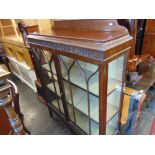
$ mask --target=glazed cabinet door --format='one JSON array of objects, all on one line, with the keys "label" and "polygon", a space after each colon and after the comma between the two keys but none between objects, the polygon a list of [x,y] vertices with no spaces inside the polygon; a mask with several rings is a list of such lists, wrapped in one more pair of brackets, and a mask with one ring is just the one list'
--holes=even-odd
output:
[{"label": "glazed cabinet door", "polygon": [[[48,105],[53,108],[64,116],[67,121],[82,134],[99,134],[99,70],[98,65],[92,64],[61,55],[56,54],[45,50],[41,50],[40,57],[41,57],[40,61],[42,73],[42,77],[45,87],[46,95],[45,95],[48,101]],[[51,98],[52,95],[52,100]]]},{"label": "glazed cabinet door", "polygon": [[65,118],[66,114],[65,116],[64,108],[62,102],[61,96],[62,92],[61,93],[58,81],[58,76],[56,70],[54,58],[53,53],[47,50],[43,50],[39,48],[33,48],[32,53],[35,65],[39,79],[43,88],[43,94],[47,102],[48,106],[49,107]]},{"label": "glazed cabinet door", "polygon": [[41,50],[40,54],[40,58],[41,70],[42,74],[40,75],[43,82],[45,93],[46,98],[48,102],[48,106],[49,106],[56,110],[59,114],[63,115],[66,120],[75,128],[82,134],[99,134],[99,70],[98,65],[91,64],[86,62],[60,55],[45,50]]},{"label": "glazed cabinet door", "polygon": [[66,98],[66,102],[69,114],[69,120],[83,132],[86,134],[99,134],[99,70],[98,65],[91,64],[83,61],[71,58],[64,56],[60,55],[58,56],[60,63],[61,69],[64,88]]}]

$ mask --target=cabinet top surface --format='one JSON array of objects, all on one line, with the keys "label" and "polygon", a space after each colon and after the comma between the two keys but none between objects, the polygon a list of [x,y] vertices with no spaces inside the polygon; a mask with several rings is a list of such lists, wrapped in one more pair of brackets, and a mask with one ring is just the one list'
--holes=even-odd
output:
[{"label": "cabinet top surface", "polygon": [[96,20],[92,19],[94,20],[67,20],[55,21],[54,24],[53,28],[50,29],[52,30],[48,30],[40,33],[31,33],[28,37],[28,39],[44,40],[57,42],[57,40],[60,44],[60,42],[64,43],[64,42],[80,44],[81,45],[90,45],[91,48],[92,44],[94,48],[94,46],[98,47],[103,46],[101,45],[117,39],[125,36],[129,36],[129,34],[126,28],[122,26],[120,26],[117,22],[117,20]]},{"label": "cabinet top surface", "polygon": [[[125,27],[121,26],[117,23],[117,20],[96,20],[92,19],[94,20],[67,20],[55,21],[54,24],[53,29],[52,27],[50,31],[45,31],[41,33],[34,31],[36,33],[28,33],[27,37],[29,45],[27,46],[34,47],[38,47],[43,49],[54,50],[62,54],[72,54],[75,56],[80,56],[84,58],[93,60],[97,61],[97,63],[100,61],[104,61],[108,58],[113,57],[111,56],[116,55],[125,49],[130,48],[130,42],[132,38]],[[117,50],[113,50],[112,52],[107,52],[111,49],[117,49],[114,47],[118,47]]]}]

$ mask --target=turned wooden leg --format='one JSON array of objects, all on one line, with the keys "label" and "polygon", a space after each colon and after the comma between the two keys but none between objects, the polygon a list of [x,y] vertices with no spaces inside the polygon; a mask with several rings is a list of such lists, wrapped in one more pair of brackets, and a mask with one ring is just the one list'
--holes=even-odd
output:
[{"label": "turned wooden leg", "polygon": [[13,107],[12,108],[12,103],[13,99],[11,95],[8,95],[0,99],[0,107],[2,107],[6,113],[8,117],[9,121],[10,124],[14,132],[14,134],[19,135],[25,135],[26,133],[23,127],[23,125],[21,121],[15,111]]},{"label": "turned wooden leg", "polygon": [[23,125],[24,129],[26,132],[27,133],[30,135],[31,134],[29,130],[25,127],[24,122],[24,116],[21,112],[19,102],[19,95],[17,87],[14,82],[10,81],[12,80],[6,80],[10,83],[8,84],[11,84],[12,88],[11,86],[11,91],[13,95],[14,111],[15,109],[16,115],[17,113]]}]

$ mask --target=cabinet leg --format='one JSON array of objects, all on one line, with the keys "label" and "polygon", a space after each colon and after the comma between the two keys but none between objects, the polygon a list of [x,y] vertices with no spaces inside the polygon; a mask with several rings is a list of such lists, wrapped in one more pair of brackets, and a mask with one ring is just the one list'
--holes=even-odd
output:
[{"label": "cabinet leg", "polygon": [[51,117],[53,118],[53,114],[51,110],[48,108],[50,116]]}]

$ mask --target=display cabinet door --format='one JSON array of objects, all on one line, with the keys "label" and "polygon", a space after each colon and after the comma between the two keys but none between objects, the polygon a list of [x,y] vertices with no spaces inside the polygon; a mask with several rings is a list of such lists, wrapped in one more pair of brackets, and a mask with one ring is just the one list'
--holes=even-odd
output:
[{"label": "display cabinet door", "polygon": [[99,79],[99,75],[98,66],[93,64],[88,63],[83,61],[73,59],[65,56],[59,55],[58,57],[60,62],[62,75],[63,82],[66,99],[66,102],[69,114],[69,121],[70,121],[83,132],[86,134],[99,134],[99,83],[98,85]]},{"label": "display cabinet door", "polygon": [[122,100],[122,96],[123,90],[122,90],[124,82],[124,74],[126,66],[124,66],[126,59],[125,60],[126,56],[124,55],[122,56],[121,56],[112,61],[108,64],[108,77],[107,94],[107,107],[106,124],[106,134],[110,135],[115,134],[118,132],[119,124],[119,114]]},{"label": "display cabinet door", "polygon": [[33,54],[35,61],[36,66],[41,82],[43,88],[44,96],[46,99],[48,106],[55,110],[59,113],[65,117],[65,114],[63,106],[62,101],[60,94],[60,92],[57,75],[56,72],[55,65],[53,57],[53,55],[50,51],[44,50],[37,48],[33,50]]}]

